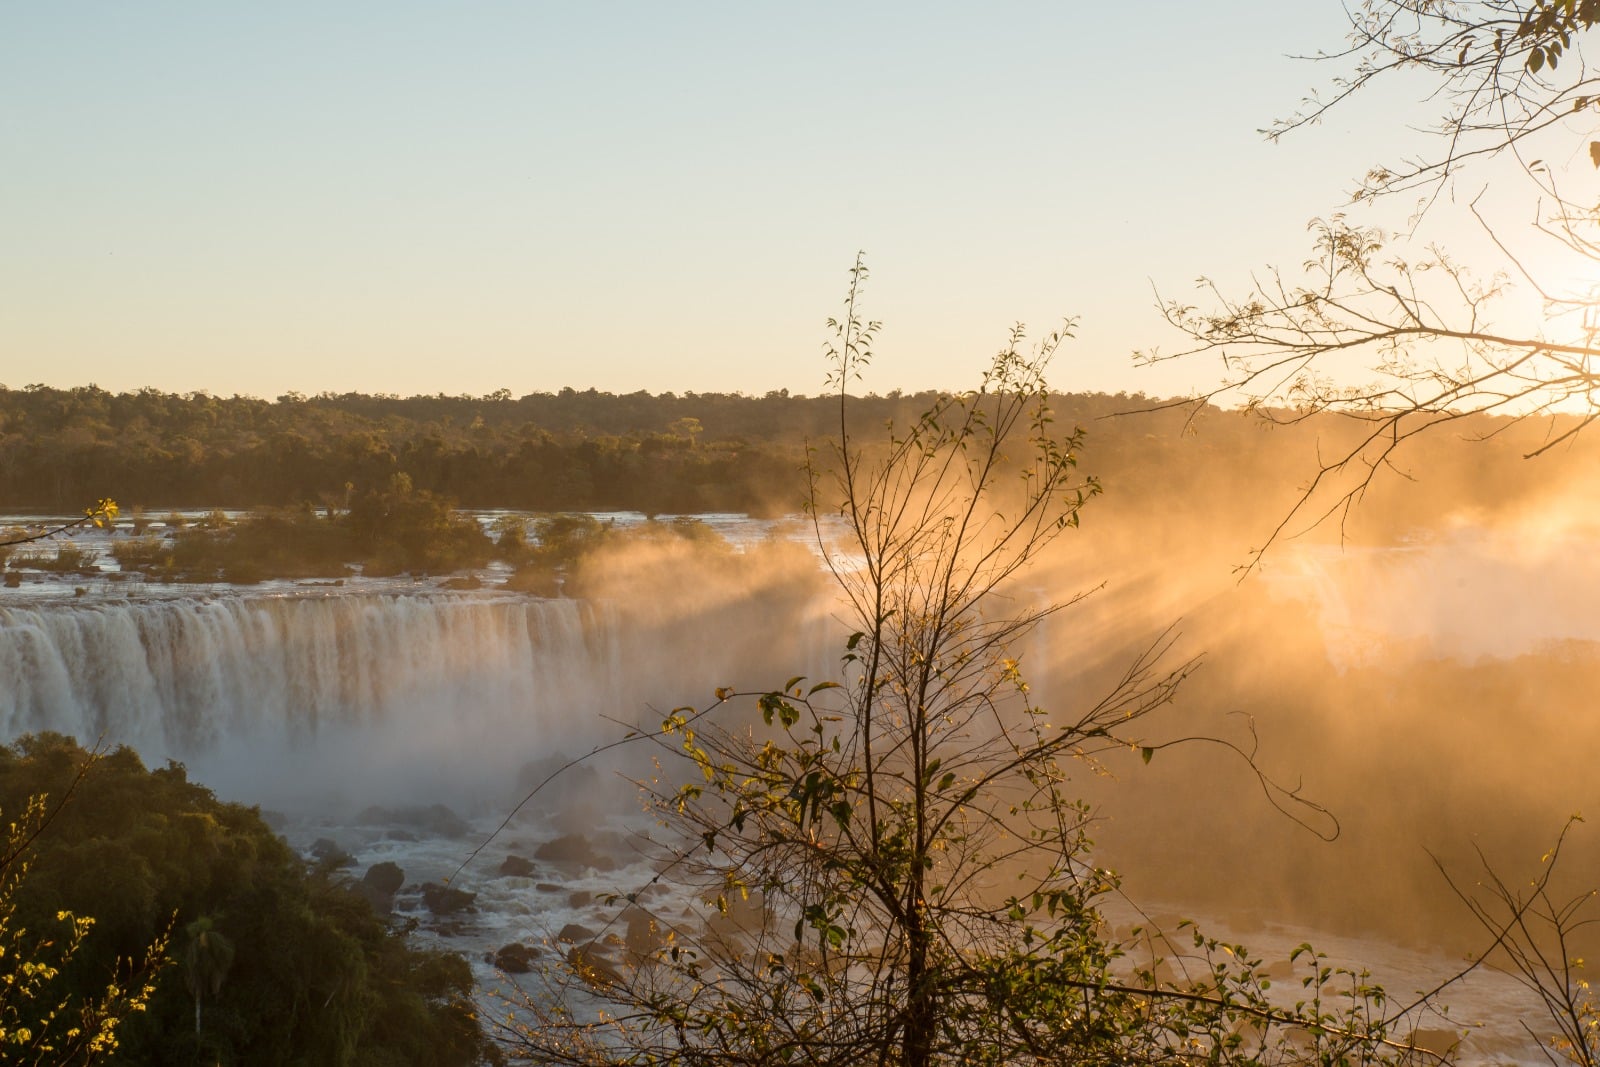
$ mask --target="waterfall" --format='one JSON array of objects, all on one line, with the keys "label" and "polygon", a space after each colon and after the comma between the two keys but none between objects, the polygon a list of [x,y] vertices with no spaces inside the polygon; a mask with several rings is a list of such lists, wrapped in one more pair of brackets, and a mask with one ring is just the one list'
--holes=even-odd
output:
[{"label": "waterfall", "polygon": [[579,755],[619,737],[631,724],[659,722],[661,709],[708,702],[716,686],[769,687],[798,672],[819,679],[837,663],[829,638],[836,628],[819,615],[766,606],[753,625],[748,606],[720,604],[693,609],[642,598],[635,601],[546,600],[490,593],[340,591],[285,595],[240,590],[178,598],[82,599],[0,608],[0,743],[46,729],[75,736],[86,745],[130,746],[154,767],[174,759],[225,798],[300,812],[353,812],[374,804],[440,802],[498,811],[523,795],[520,773],[530,764]]},{"label": "waterfall", "polygon": [[431,782],[459,797],[466,787],[540,756],[585,750],[604,737],[600,715],[620,712],[620,634],[611,608],[577,601],[430,594],[344,595],[223,596],[0,608],[0,729],[7,740],[28,732],[51,730],[138,750],[147,762],[185,761],[202,781],[239,798],[293,807],[310,792],[362,802],[391,801]]}]

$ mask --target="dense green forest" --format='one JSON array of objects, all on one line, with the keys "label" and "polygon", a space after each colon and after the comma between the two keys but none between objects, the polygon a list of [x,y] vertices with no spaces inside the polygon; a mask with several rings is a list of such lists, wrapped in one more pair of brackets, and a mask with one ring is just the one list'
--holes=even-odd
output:
[{"label": "dense green forest", "polygon": [[247,397],[220,398],[198,393],[180,396],[149,390],[115,395],[92,386],[65,390],[38,387],[0,391],[0,501],[13,508],[69,509],[94,485],[114,484],[124,506],[242,506],[345,501],[349,491],[385,486],[393,473],[406,473],[418,490],[447,493],[464,506],[501,506],[548,510],[629,507],[654,511],[761,510],[779,487],[793,483],[803,437],[814,434],[834,412],[827,401],[775,395],[759,399],[725,395],[614,395],[594,392],[481,397],[285,396],[273,402]]},{"label": "dense green forest", "polygon": [[[147,1007],[128,1016],[117,1030],[119,1064],[476,1064],[493,1055],[473,1013],[471,973],[460,956],[415,947],[330,869],[309,866],[249,807],[218,801],[209,790],[189,781],[181,764],[147,770],[133,751],[122,747],[95,760],[72,739],[43,733],[23,737],[0,749],[0,812],[14,819],[38,796],[57,809],[23,856],[29,867],[14,889],[14,928],[45,931],[62,908],[94,919],[94,925],[52,989],[54,997],[87,1002],[122,961],[141,959],[149,945],[168,932],[173,965],[162,969]],[[220,941],[229,951],[202,976],[205,961],[194,942]]]},{"label": "dense green forest", "polygon": [[[387,494],[401,473],[416,494],[435,494],[460,506],[554,511],[632,509],[654,514],[729,511],[771,516],[796,511],[805,491],[801,469],[808,445],[837,430],[838,398],[788,395],[611,393],[567,390],[515,398],[505,391],[485,396],[286,395],[275,400],[144,391],[115,394],[93,386],[63,388],[0,389],[0,510],[74,512],[86,501],[114,495],[128,515],[177,507],[257,507],[307,504],[347,511],[368,494]],[[1323,413],[1286,426],[1215,406],[1163,405],[1142,395],[1060,394],[1054,400],[1056,421],[1088,430],[1083,467],[1108,490],[1098,515],[1170,515],[1174,505],[1249,509],[1264,520],[1302,488],[1317,466],[1371,427],[1358,418]],[[1431,520],[1441,508],[1513,508],[1532,491],[1521,459],[1553,434],[1549,419],[1519,423],[1480,415],[1453,421],[1445,433],[1425,434],[1389,457],[1375,486],[1384,506],[1362,509],[1361,522],[1399,531]],[[856,400],[855,425],[913,425],[935,394],[893,394]],[[1593,461],[1590,434],[1545,463],[1544,476]]]}]

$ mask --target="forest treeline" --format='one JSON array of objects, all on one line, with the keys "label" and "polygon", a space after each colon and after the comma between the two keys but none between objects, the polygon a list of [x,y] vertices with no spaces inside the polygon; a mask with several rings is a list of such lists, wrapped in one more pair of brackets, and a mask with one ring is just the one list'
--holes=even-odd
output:
[{"label": "forest treeline", "polygon": [[[791,510],[803,439],[816,435],[837,412],[827,400],[774,394],[759,399],[725,394],[616,394],[567,390],[515,399],[505,392],[482,396],[286,395],[275,400],[144,391],[115,394],[95,387],[61,388],[0,389],[0,500],[7,509],[71,509],[95,485],[114,485],[123,507],[250,506],[346,502],[347,493],[387,485],[392,475],[404,472],[418,490],[447,494],[461,505],[556,510],[622,508],[667,512]],[[913,402],[884,399],[885,413]]]},{"label": "forest treeline", "polygon": [[[114,495],[126,511],[195,507],[259,507],[307,504],[344,509],[364,492],[384,490],[401,473],[415,489],[444,496],[461,506],[557,511],[624,509],[673,514],[731,511],[772,516],[796,511],[805,488],[801,471],[808,444],[837,430],[838,399],[773,392],[757,398],[734,393],[628,394],[571,390],[514,397],[506,390],[484,396],[284,395],[275,400],[142,390],[116,394],[92,385],[67,389],[33,386],[0,389],[0,510],[71,513],[88,500]],[[1139,394],[1061,394],[1054,399],[1055,417],[1063,429],[1088,428],[1083,470],[1106,485],[1108,511],[1169,513],[1175,499],[1191,501],[1238,486],[1274,486],[1279,496],[1306,482],[1311,461],[1364,429],[1360,420],[1324,413],[1287,428],[1213,406],[1162,406]],[[1531,493],[1533,481],[1520,459],[1555,432],[1549,420],[1520,423],[1478,415],[1456,422],[1457,434],[1428,434],[1395,458],[1401,473],[1377,484],[1394,508],[1364,509],[1398,528],[1425,519],[1435,499],[1460,507],[1502,508]],[[912,426],[937,394],[894,394],[855,398],[855,424]],[[1410,465],[1428,472],[1428,486],[1404,478]],[[1591,434],[1567,449],[1589,455]],[[1251,509],[1282,502],[1253,494]],[[1457,450],[1464,438],[1475,443],[1469,454]]]}]

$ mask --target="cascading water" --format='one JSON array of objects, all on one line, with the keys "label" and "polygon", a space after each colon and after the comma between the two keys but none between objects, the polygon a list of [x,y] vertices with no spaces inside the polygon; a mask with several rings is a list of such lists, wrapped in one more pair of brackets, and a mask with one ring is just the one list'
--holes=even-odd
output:
[{"label": "cascading water", "polygon": [[[392,860],[405,870],[406,887],[394,907],[423,923],[421,933],[471,954],[488,989],[501,980],[484,956],[511,942],[549,944],[569,921],[601,929],[616,916],[596,901],[651,885],[657,870],[625,837],[637,821],[637,793],[608,767],[586,768],[543,796],[464,871],[456,870],[545,771],[681,704],[706,705],[715,686],[770,687],[797,673],[816,680],[835,676],[841,636],[829,602],[795,595],[754,595],[744,586],[656,564],[617,578],[610,601],[541,600],[492,591],[449,593],[402,582],[338,588],[214,589],[183,595],[128,595],[108,586],[78,598],[49,591],[0,612],[0,726],[7,741],[30,731],[53,730],[136,749],[149,764],[176,758],[222,796],[290,813],[284,832],[300,848],[326,836],[355,856],[352,879],[373,863]],[[1053,617],[1023,647],[1041,702],[1071,708],[1089,652],[1130,626],[1115,602],[1090,601],[1080,613]],[[447,878],[478,896],[472,919],[432,924],[415,886]],[[539,860],[539,846],[572,831],[591,838],[614,866],[600,868]],[[394,817],[394,809],[440,803],[465,818],[429,826]],[[1506,997],[1497,986],[1488,992],[1454,991],[1451,1001],[1488,1019]],[[535,874],[515,877],[496,873],[507,854],[534,858]],[[1418,959],[1418,974],[1439,972],[1437,958]],[[677,577],[669,596],[645,582]],[[1350,958],[1365,958],[1373,946],[1352,944]],[[1503,1019],[1493,1032],[1521,1033]],[[1384,960],[1391,969],[1405,962],[1392,952]],[[676,916],[695,902],[673,901]],[[1149,771],[1133,783],[1149,790]]]},{"label": "cascading water", "polygon": [[769,686],[800,669],[825,670],[828,624],[773,617],[772,627],[790,636],[785,646],[716,608],[697,617],[671,618],[644,603],[531,598],[495,593],[331,591],[263,594],[239,590],[188,597],[60,600],[0,609],[0,729],[6,739],[45,730],[73,734],[86,744],[128,745],[152,765],[176,759],[225,798],[296,812],[346,816],[371,805],[445,803],[493,813],[521,797],[520,771],[529,764],[582,753],[622,735],[628,725],[659,720],[654,709],[707,701],[717,685]]},{"label": "cascading water", "polygon": [[126,601],[0,609],[0,727],[7,737],[48,729],[138,750],[149,763],[177,759],[226,795],[273,806],[301,808],[418,800],[495,800],[473,788],[542,755],[592,746],[603,734],[597,713],[620,708],[620,633],[610,608],[576,601],[491,597],[338,594]]},{"label": "cascading water", "polygon": [[[497,592],[418,591],[409,582],[379,589],[211,590],[187,596],[55,597],[0,610],[0,727],[6,740],[46,729],[137,750],[149,765],[175,759],[222,797],[277,810],[289,842],[309,854],[325,840],[353,857],[352,880],[376,862],[394,862],[406,880],[392,906],[421,924],[418,935],[468,953],[487,989],[499,980],[484,956],[513,941],[544,943],[569,922],[604,923],[606,916],[590,898],[641,888],[655,873],[625,841],[640,828],[638,792],[626,779],[649,773],[649,743],[624,747],[563,776],[463,871],[457,869],[551,769],[625,735],[630,724],[659,724],[659,709],[710,702],[715,687],[766,688],[801,670],[821,678],[831,665],[836,626],[815,603],[714,597],[597,600],[539,599]],[[496,872],[506,854],[535,855],[541,843],[574,832],[610,851],[602,869],[540,862],[536,877],[503,877]],[[469,918],[432,916],[419,887],[448,879],[477,897]]]}]

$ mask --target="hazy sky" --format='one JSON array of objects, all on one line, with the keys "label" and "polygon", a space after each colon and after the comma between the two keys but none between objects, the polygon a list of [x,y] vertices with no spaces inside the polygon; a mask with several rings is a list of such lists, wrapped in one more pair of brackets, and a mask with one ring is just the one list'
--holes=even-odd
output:
[{"label": "hazy sky", "polygon": [[1338,206],[1353,177],[1409,140],[1394,100],[1369,99],[1279,146],[1256,133],[1333,73],[1288,55],[1338,46],[1345,18],[1337,0],[1212,0],[1206,3],[627,3],[31,3],[0,2],[0,382],[276,395],[287,390],[482,393],[497,389],[818,391],[825,318],[837,311],[854,253],[865,249],[872,274],[868,314],[885,322],[872,389],[966,386],[1017,319],[1041,332],[1072,315],[1083,325],[1052,376],[1058,387],[1171,393],[1208,380],[1215,368],[1192,366],[1177,378],[1131,368],[1132,349],[1177,344],[1153,311],[1152,282],[1181,297],[1200,273],[1237,279],[1262,262],[1298,263],[1306,254],[1305,222]]}]

